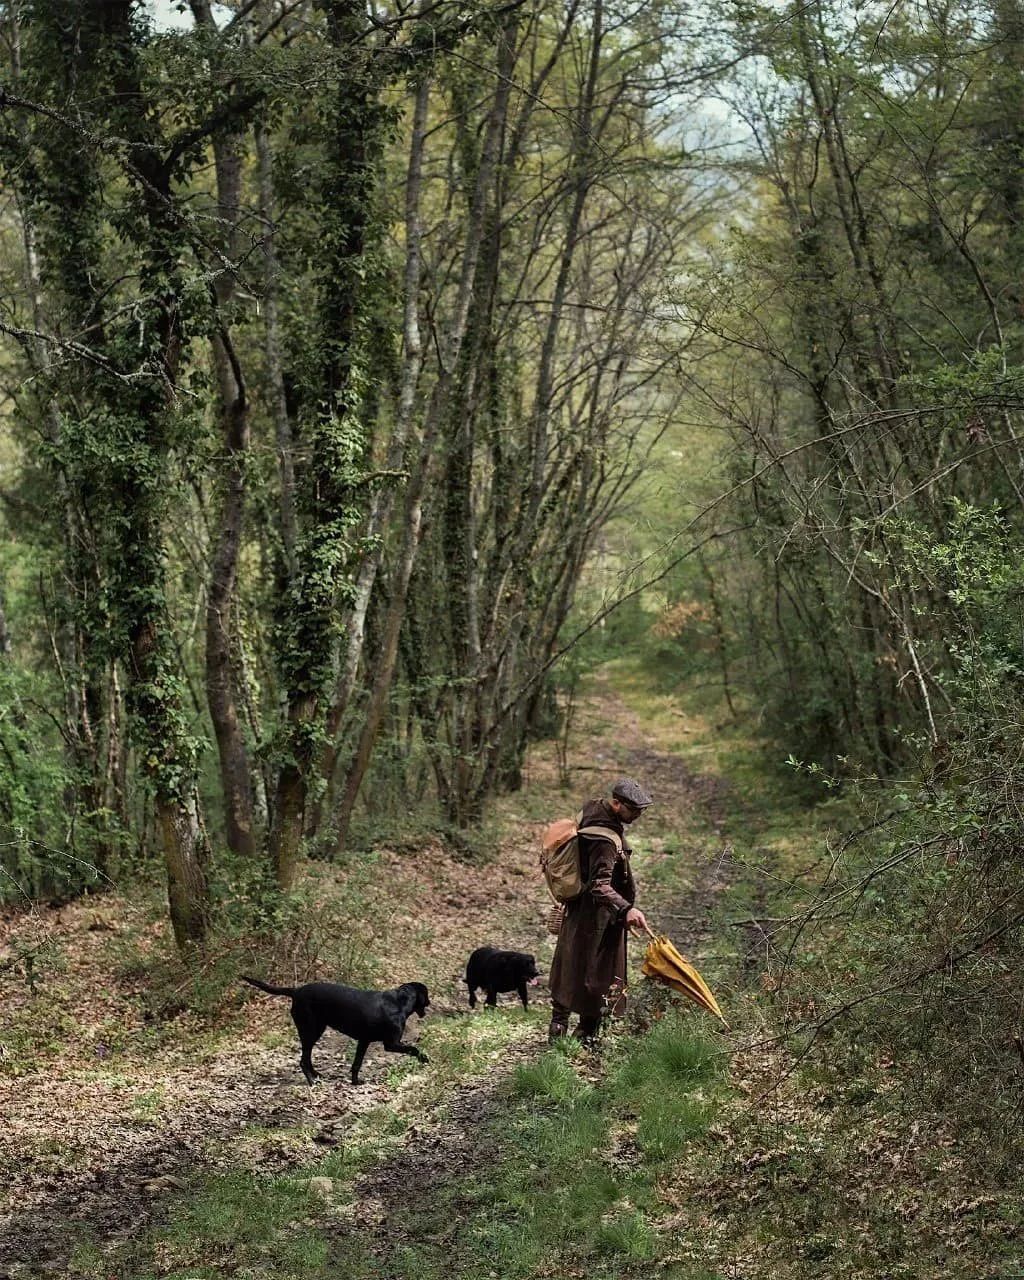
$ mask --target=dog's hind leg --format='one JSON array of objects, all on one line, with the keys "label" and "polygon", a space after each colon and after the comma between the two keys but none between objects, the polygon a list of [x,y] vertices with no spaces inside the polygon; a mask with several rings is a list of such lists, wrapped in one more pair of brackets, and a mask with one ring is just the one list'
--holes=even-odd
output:
[{"label": "dog's hind leg", "polygon": [[304,1014],[293,1009],[292,1014],[300,1039],[301,1049],[300,1065],[308,1084],[312,1085],[319,1076],[312,1063],[312,1051],[326,1029],[325,1024],[315,1020]]},{"label": "dog's hind leg", "polygon": [[353,1085],[359,1085],[360,1082],[358,1078],[364,1058],[371,1041],[365,1040],[358,1041],[351,1071],[351,1080]]},{"label": "dog's hind leg", "polygon": [[398,1053],[417,1057],[420,1062],[425,1064],[429,1062],[428,1057],[416,1046],[398,1041],[390,1044],[385,1043],[383,1047],[387,1052]]}]

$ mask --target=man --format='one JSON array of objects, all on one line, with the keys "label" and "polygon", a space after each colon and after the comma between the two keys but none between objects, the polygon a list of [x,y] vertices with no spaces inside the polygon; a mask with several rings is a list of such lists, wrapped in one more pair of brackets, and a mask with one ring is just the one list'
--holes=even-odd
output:
[{"label": "man", "polygon": [[600,1028],[605,1002],[614,987],[624,988],[626,977],[626,935],[628,929],[644,930],[647,924],[643,913],[635,907],[636,889],[629,861],[630,850],[624,839],[624,828],[637,820],[653,800],[633,779],[619,779],[612,788],[610,799],[595,799],[584,806],[579,828],[599,826],[617,834],[622,842],[621,855],[611,838],[579,835],[582,893],[567,903],[549,975],[553,1013],[548,1037],[553,1041],[567,1034],[570,1012],[580,1015],[575,1036],[591,1044]]}]

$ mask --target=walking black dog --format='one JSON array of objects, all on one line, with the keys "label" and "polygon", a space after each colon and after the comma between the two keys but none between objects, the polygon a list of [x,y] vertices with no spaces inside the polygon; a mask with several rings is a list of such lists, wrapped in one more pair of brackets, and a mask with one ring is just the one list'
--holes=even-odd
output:
[{"label": "walking black dog", "polygon": [[477,1005],[476,992],[478,987],[486,991],[486,1005],[496,1006],[498,993],[517,991],[525,1009],[528,1005],[527,988],[539,975],[534,956],[524,953],[499,950],[492,947],[481,947],[474,951],[468,961],[465,980],[469,989],[469,1001],[471,1008]]},{"label": "walking black dog", "polygon": [[386,1051],[416,1056],[421,1063],[429,1062],[427,1056],[416,1046],[401,1042],[407,1020],[414,1011],[421,1019],[430,1003],[427,986],[417,982],[405,983],[394,989],[381,992],[356,989],[337,984],[315,982],[293,988],[274,986],[252,977],[242,977],[244,981],[272,995],[291,997],[291,1014],[299,1035],[302,1050],[300,1064],[307,1081],[311,1086],[319,1076],[312,1064],[312,1050],[328,1027],[356,1040],[357,1044],[351,1075],[353,1085],[359,1085],[359,1073],[370,1043],[381,1042]]}]

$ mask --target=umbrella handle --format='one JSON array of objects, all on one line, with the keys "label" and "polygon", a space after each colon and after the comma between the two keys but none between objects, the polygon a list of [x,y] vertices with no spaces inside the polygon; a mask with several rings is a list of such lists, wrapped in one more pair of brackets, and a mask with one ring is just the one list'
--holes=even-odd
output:
[{"label": "umbrella handle", "polygon": [[651,939],[656,941],[658,936],[651,928],[649,924],[647,923],[645,918],[643,929]]}]

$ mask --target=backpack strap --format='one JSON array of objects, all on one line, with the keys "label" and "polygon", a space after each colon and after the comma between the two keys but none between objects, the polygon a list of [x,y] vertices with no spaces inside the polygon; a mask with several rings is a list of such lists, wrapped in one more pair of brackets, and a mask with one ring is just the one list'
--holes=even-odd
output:
[{"label": "backpack strap", "polygon": [[618,855],[623,856],[623,840],[613,829],[597,825],[578,827],[577,835],[584,835],[590,837],[609,840],[614,846]]},{"label": "backpack strap", "polygon": [[[576,837],[585,836],[597,839],[606,839],[612,843],[616,851],[616,860],[624,858],[624,852],[622,838],[610,828],[594,824],[589,826],[577,827]],[[589,888],[593,878],[589,874],[584,884],[585,889]]]}]

